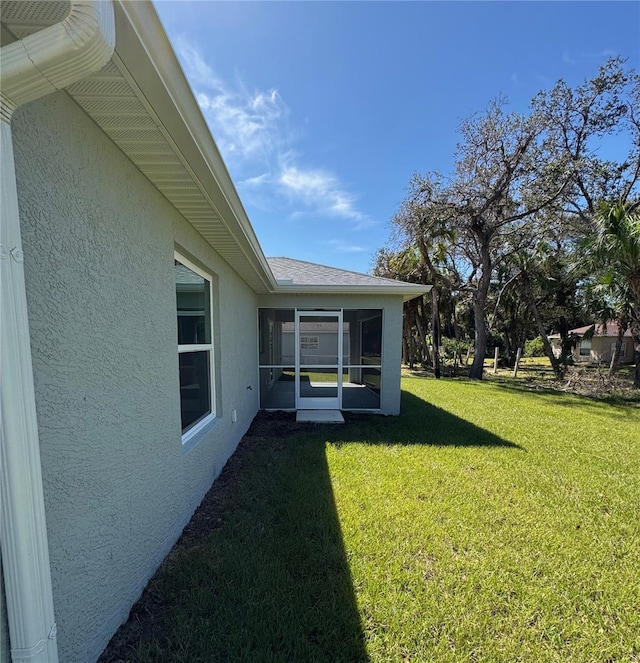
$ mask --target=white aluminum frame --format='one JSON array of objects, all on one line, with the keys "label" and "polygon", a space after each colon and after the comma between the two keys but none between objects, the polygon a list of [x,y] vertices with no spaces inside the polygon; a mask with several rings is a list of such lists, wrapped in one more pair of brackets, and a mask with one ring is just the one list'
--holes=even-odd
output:
[{"label": "white aluminum frame", "polygon": [[[363,413],[377,413],[381,411],[382,405],[383,357],[379,364],[358,364],[344,363],[341,353],[341,386],[340,409],[344,409],[342,401],[342,387],[344,383],[344,371],[351,368],[362,369],[379,369],[381,378],[380,387],[380,406],[376,408],[356,408],[352,411]],[[294,314],[294,332],[296,327],[295,323],[297,314],[301,313],[311,315],[335,314],[340,313],[344,324],[344,310],[360,310],[355,307],[326,309],[298,308],[292,306],[276,307],[269,307],[259,306],[256,310],[257,326],[260,327],[260,311],[264,309],[273,308],[280,310],[291,310]],[[299,372],[295,355],[293,362],[285,364],[261,364],[259,360],[260,354],[259,344],[256,344],[256,355],[258,367],[257,376],[257,382],[261,386],[261,371],[265,369],[281,370],[286,369],[292,369],[299,380]],[[295,397],[294,406],[290,408],[274,408],[279,410],[294,411],[298,409],[297,400],[299,386],[294,381]],[[374,310],[379,310],[383,320],[381,341],[382,349],[382,354],[384,357],[384,320],[386,312],[383,307],[378,308]],[[268,411],[273,408],[260,408]],[[362,326],[360,326],[359,332],[362,333]],[[343,331],[343,323],[339,328]],[[294,343],[299,347],[294,337]]]},{"label": "white aluminum frame", "polygon": [[[323,311],[295,310],[295,405],[297,410],[304,409],[341,409],[342,405],[343,351],[343,310],[331,311]],[[338,331],[336,353],[337,364],[327,365],[306,364],[302,366],[300,360],[300,321],[306,317],[321,317],[337,321]],[[312,369],[331,369],[336,371],[337,387],[337,397],[333,398],[323,397],[312,398],[300,396],[300,374],[304,367],[305,370]]]},{"label": "white aluminum frame", "polygon": [[193,439],[198,433],[215,419],[216,415],[216,389],[214,355],[214,343],[215,345],[213,318],[214,309],[213,306],[213,275],[205,271],[192,262],[177,251],[174,251],[174,259],[203,278],[209,283],[210,339],[210,343],[206,344],[188,344],[182,345],[178,344],[178,354],[192,352],[208,351],[209,355],[209,376],[210,412],[183,433],[182,434],[182,443],[183,447]]}]

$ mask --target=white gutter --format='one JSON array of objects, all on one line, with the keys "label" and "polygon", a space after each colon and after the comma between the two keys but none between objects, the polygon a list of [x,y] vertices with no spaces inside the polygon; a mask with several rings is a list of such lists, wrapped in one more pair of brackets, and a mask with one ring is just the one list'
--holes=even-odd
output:
[{"label": "white gutter", "polygon": [[404,282],[400,282],[394,283],[392,282],[388,285],[334,285],[292,284],[292,285],[280,283],[277,286],[270,294],[307,294],[311,293],[320,294],[339,294],[362,295],[402,295],[404,301],[408,301],[418,296],[426,294],[432,290],[432,285],[413,284]]},{"label": "white gutter", "polygon": [[1,520],[0,537],[12,660],[39,663],[57,663],[58,659],[37,423],[15,168],[10,124],[13,113],[18,106],[63,88],[102,68],[110,58],[115,45],[115,25],[111,0],[71,0],[69,14],[65,20],[0,49],[0,200],[0,450]]}]

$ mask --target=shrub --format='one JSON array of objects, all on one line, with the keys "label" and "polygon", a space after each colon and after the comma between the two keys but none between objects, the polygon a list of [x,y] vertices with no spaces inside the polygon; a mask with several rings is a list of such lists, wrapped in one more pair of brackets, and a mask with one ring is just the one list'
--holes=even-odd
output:
[{"label": "shrub", "polygon": [[524,348],[524,357],[540,357],[545,356],[544,346],[543,343],[542,338],[539,336],[531,340],[525,341]]}]

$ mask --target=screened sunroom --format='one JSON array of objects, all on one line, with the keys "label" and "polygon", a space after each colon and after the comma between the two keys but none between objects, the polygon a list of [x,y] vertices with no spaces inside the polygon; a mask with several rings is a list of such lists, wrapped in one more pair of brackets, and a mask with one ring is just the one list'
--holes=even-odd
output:
[{"label": "screened sunroom", "polygon": [[348,410],[386,414],[398,414],[400,410],[400,374],[403,302],[429,291],[430,286],[401,282],[287,258],[268,258],[268,264],[277,281],[277,290],[258,297],[258,359],[260,408],[268,410]]},{"label": "screened sunroom", "polygon": [[383,309],[353,309],[317,310],[290,308],[259,308],[259,337],[260,404],[262,409],[317,409],[380,410],[383,351]]}]

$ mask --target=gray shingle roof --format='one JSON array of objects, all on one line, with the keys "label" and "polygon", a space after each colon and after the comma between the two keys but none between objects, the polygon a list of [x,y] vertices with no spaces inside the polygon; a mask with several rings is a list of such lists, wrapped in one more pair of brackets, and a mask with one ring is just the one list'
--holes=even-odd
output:
[{"label": "gray shingle roof", "polygon": [[383,287],[387,286],[397,288],[401,282],[390,279],[383,278],[317,264],[283,257],[272,257],[266,259],[274,275],[280,284],[301,286],[305,285],[322,286],[364,286]]},{"label": "gray shingle roof", "polygon": [[[600,322],[569,330],[568,334],[573,334],[578,336],[582,336],[595,325],[594,337],[617,337],[619,328],[617,323],[610,321],[606,323],[606,329]],[[562,338],[559,333],[553,333],[548,336],[549,338],[554,339]],[[624,334],[624,337],[632,337],[632,333],[630,329],[627,329]]]}]

